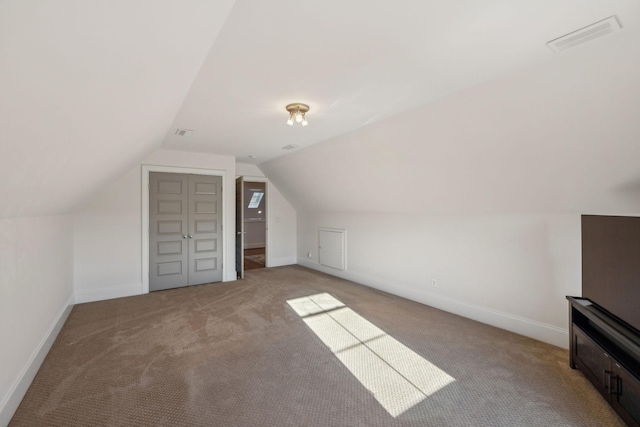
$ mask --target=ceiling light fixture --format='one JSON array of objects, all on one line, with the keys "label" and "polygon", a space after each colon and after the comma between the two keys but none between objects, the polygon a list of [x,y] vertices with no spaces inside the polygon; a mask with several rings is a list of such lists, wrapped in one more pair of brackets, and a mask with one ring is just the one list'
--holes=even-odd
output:
[{"label": "ceiling light fixture", "polygon": [[304,104],[297,103],[293,103],[286,106],[286,110],[290,113],[289,118],[287,121],[287,125],[293,126],[294,121],[301,124],[303,127],[309,125],[305,115],[310,109],[308,105]]}]

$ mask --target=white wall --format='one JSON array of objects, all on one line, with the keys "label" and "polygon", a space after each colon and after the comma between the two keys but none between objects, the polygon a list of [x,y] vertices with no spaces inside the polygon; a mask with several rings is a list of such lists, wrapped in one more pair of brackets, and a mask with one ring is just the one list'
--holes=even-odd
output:
[{"label": "white wall", "polygon": [[70,310],[73,299],[73,229],[71,216],[61,215],[47,217],[0,220],[0,344],[0,425],[6,425],[9,421],[32,380]]},{"label": "white wall", "polygon": [[245,177],[264,177],[264,175],[260,169],[256,165],[243,163],[236,163],[236,177],[244,176]]},{"label": "white wall", "polygon": [[84,302],[140,294],[142,290],[142,165],[166,166],[226,171],[226,180],[223,194],[226,205],[223,220],[226,245],[224,253],[224,281],[235,280],[235,168],[235,161],[234,157],[174,151],[161,149],[156,151],[117,180],[95,195],[89,203],[79,209],[74,216],[74,240],[75,262],[74,274],[76,302]]},{"label": "white wall", "polygon": [[236,174],[238,177],[243,176],[247,182],[267,182],[267,211],[269,212],[267,218],[267,252],[266,263],[267,267],[275,267],[297,263],[297,213],[292,205],[272,182],[268,181],[258,166],[250,164],[236,163]]},{"label": "white wall", "polygon": [[267,186],[267,204],[268,218],[267,241],[268,246],[267,259],[267,267],[274,267],[293,264],[297,263],[296,255],[297,251],[297,212],[274,184],[268,181]]},{"label": "white wall", "polygon": [[[553,61],[513,73],[390,118],[367,124],[353,131],[260,164],[260,169],[282,192],[298,211],[298,262],[315,267],[317,226],[348,229],[348,256],[346,273],[332,273],[562,346],[568,346],[566,295],[581,293],[580,242],[580,213],[617,214],[640,211],[639,130],[636,119],[640,114],[640,86],[637,82],[640,64],[635,37],[622,36],[614,46],[576,50],[555,56]],[[432,277],[440,286],[430,287]],[[311,262],[305,255],[313,251]]]},{"label": "white wall", "polygon": [[[580,215],[461,215],[447,216],[408,214],[299,214],[298,237],[298,259],[301,264],[436,307],[563,347],[568,346],[566,295],[581,295]],[[318,228],[322,226],[347,229],[347,268],[345,272],[317,265]],[[437,286],[431,286],[434,278]]]}]

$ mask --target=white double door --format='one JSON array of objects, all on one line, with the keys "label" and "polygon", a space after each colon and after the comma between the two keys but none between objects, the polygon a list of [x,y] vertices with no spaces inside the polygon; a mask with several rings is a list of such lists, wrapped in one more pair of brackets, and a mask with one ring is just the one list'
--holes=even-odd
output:
[{"label": "white double door", "polygon": [[149,179],[149,287],[151,291],[222,281],[222,217],[221,208],[222,178],[218,176],[150,172]]}]

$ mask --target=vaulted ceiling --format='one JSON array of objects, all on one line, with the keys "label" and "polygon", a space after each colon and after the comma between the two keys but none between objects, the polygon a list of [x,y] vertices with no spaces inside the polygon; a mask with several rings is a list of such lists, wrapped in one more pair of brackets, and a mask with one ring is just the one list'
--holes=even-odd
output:
[{"label": "vaulted ceiling", "polygon": [[[308,2],[284,0],[150,1],[109,2],[6,0],[0,6],[0,217],[47,215],[69,211],[153,150],[161,147],[234,156],[241,162],[258,164],[300,210],[386,210],[370,202],[378,190],[391,191],[412,180],[403,197],[420,190],[424,196],[409,211],[458,212],[474,205],[473,211],[561,211],[638,209],[640,174],[636,166],[640,134],[635,122],[640,112],[640,59],[640,3],[634,0],[474,1],[470,0],[373,2],[363,0]],[[548,41],[615,14],[623,30],[558,54],[546,47]],[[285,104],[303,101],[311,106],[308,128],[286,126]],[[189,138],[174,135],[177,128],[195,130]],[[289,144],[301,146],[292,153],[281,149]]]}]

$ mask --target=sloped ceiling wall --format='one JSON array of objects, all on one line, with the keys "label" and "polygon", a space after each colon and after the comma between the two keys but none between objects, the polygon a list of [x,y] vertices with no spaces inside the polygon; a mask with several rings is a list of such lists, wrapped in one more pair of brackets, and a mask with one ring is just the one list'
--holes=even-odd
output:
[{"label": "sloped ceiling wall", "polygon": [[434,103],[368,126],[353,132],[261,164],[260,168],[283,192],[300,212],[520,213],[525,212],[569,213],[623,213],[640,212],[640,127],[637,122],[640,115],[640,56],[636,53],[640,42],[639,33],[627,30],[595,43],[558,55],[556,60],[539,67],[514,74]]},{"label": "sloped ceiling wall", "polygon": [[0,218],[49,215],[70,212],[84,199],[110,179],[118,176],[160,145],[201,65],[233,5],[233,0],[206,1],[192,0],[183,2],[148,0],[129,2],[87,2],[79,0],[63,0],[54,2],[9,0],[0,3],[0,198]]}]

